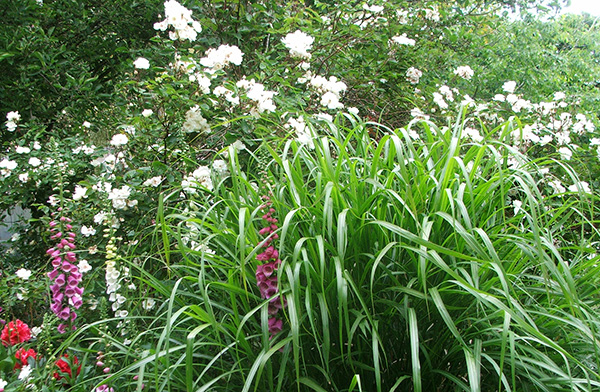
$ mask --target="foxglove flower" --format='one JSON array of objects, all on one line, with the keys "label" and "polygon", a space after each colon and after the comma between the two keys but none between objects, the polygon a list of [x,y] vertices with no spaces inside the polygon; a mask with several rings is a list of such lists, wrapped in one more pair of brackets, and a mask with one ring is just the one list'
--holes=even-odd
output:
[{"label": "foxglove flower", "polygon": [[257,283],[262,299],[269,299],[268,312],[269,316],[268,325],[269,331],[273,337],[282,330],[283,323],[282,320],[277,318],[278,313],[286,304],[285,298],[279,294],[277,270],[281,263],[278,250],[273,246],[273,242],[279,238],[276,232],[278,228],[277,223],[277,219],[273,217],[274,211],[269,196],[263,196],[264,203],[260,208],[266,213],[261,217],[265,223],[264,227],[258,233],[266,238],[261,242],[265,250],[257,255],[256,259],[265,263],[258,266],[256,270],[256,275]]},{"label": "foxglove flower", "polygon": [[[49,309],[60,319],[65,321],[58,326],[58,331],[62,333],[66,332],[69,326],[75,330],[73,323],[77,316],[76,309],[80,308],[82,304],[82,300],[83,288],[78,285],[81,283],[82,275],[77,265],[77,254],[72,251],[76,248],[75,241],[76,234],[72,230],[71,219],[63,216],[58,221],[54,220],[49,223],[51,234],[50,239],[58,241],[55,246],[47,250],[47,255],[51,257],[52,261],[53,270],[47,274],[53,283],[50,287],[52,298],[52,302]],[[58,231],[61,229],[67,233],[63,235],[63,231]]]}]

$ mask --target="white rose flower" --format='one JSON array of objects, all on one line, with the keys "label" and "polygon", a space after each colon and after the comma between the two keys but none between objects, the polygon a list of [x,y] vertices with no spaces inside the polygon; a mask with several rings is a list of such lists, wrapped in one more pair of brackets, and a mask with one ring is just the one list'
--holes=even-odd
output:
[{"label": "white rose flower", "polygon": [[133,64],[136,69],[149,69],[150,65],[149,61],[146,58],[140,57],[139,58],[135,60]]}]

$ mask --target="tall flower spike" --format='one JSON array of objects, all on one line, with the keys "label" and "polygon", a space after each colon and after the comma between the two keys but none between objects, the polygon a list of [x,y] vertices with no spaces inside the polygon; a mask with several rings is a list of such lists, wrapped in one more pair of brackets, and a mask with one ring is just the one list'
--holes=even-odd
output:
[{"label": "tall flower spike", "polygon": [[272,243],[280,237],[276,232],[278,228],[277,219],[272,216],[276,211],[272,207],[270,196],[261,196],[264,202],[260,208],[265,213],[262,217],[265,226],[258,233],[265,237],[261,242],[264,251],[257,255],[256,259],[265,263],[258,266],[256,270],[256,279],[262,299],[269,299],[268,312],[269,316],[268,327],[271,337],[282,331],[283,324],[282,320],[277,317],[278,313],[286,304],[285,298],[279,294],[278,281],[276,272],[281,262],[278,251]]},{"label": "tall flower spike", "polygon": [[[47,254],[52,260],[53,270],[47,274],[52,283],[50,289],[52,296],[52,301],[50,308],[62,321],[57,328],[60,333],[65,333],[69,327],[75,329],[74,322],[77,317],[76,309],[80,308],[82,304],[82,300],[83,288],[79,287],[81,281],[82,275],[75,264],[77,260],[77,254],[72,251],[76,248],[75,241],[76,235],[72,230],[71,219],[63,216],[58,221],[52,220],[49,225],[51,234],[50,239],[60,240],[55,246],[47,250]],[[62,232],[56,229],[65,231],[66,235],[63,237]]]}]

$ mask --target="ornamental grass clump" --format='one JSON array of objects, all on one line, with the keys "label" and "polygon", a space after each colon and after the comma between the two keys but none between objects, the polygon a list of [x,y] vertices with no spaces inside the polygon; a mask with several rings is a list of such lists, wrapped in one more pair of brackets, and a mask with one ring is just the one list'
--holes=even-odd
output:
[{"label": "ornamental grass clump", "polygon": [[[52,259],[53,270],[47,274],[53,284],[50,287],[52,298],[51,310],[59,319],[64,320],[58,326],[58,332],[63,333],[71,329],[76,329],[74,322],[77,317],[76,310],[82,306],[82,299],[83,289],[80,285],[82,276],[76,264],[77,256],[74,251],[76,247],[75,242],[76,234],[73,232],[72,219],[62,216],[57,220],[53,220],[49,223],[51,236],[50,239],[58,242],[46,252]],[[56,216],[56,212],[52,215]]]}]

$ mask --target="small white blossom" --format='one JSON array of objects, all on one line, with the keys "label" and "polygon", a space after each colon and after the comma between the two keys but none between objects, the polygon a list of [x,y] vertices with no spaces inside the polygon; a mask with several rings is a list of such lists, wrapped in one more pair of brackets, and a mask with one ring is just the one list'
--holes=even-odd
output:
[{"label": "small white blossom", "polygon": [[53,195],[51,195],[48,200],[47,203],[54,207],[58,205],[59,203],[59,201],[57,197]]},{"label": "small white blossom", "polygon": [[86,193],[87,193],[87,189],[88,188],[77,185],[76,185],[72,198],[74,201],[78,201],[82,199],[83,198],[87,198]]},{"label": "small white blossom", "polygon": [[204,57],[200,59],[200,64],[212,70],[219,70],[224,68],[230,64],[239,65],[242,63],[244,53],[236,46],[234,46],[225,44],[218,47],[217,49],[211,48],[207,50]]},{"label": "small white blossom", "polygon": [[407,80],[412,84],[418,84],[421,76],[422,76],[422,71],[419,70],[413,67],[411,67],[407,70],[406,74]]},{"label": "small white blossom", "polygon": [[164,179],[160,176],[156,176],[149,179],[144,182],[143,185],[144,186],[149,187],[147,186],[158,187],[163,180]]},{"label": "small white blossom", "polygon": [[568,190],[572,192],[579,192],[580,188],[584,193],[592,194],[591,189],[588,183],[584,181],[580,181],[580,182],[574,184],[568,187]]},{"label": "small white blossom", "polygon": [[21,268],[15,272],[16,276],[24,280],[28,280],[32,274],[33,273],[29,270],[24,268]]},{"label": "small white blossom", "polygon": [[416,42],[415,40],[408,37],[406,33],[404,33],[400,36],[395,36],[390,39],[390,44],[413,46],[414,46]]},{"label": "small white blossom", "polygon": [[514,81],[508,81],[504,83],[502,87],[504,91],[510,94],[514,93],[514,92],[516,88],[516,82]]},{"label": "small white blossom", "polygon": [[455,69],[454,73],[460,77],[467,80],[470,80],[474,74],[474,72],[471,68],[470,66],[459,66],[459,67]]},{"label": "small white blossom", "polygon": [[110,142],[110,144],[117,147],[128,143],[128,137],[124,134],[115,134],[112,138]]},{"label": "small white blossom", "polygon": [[150,65],[149,61],[145,58],[144,57],[140,57],[136,59],[133,64],[136,69],[149,69]]},{"label": "small white blossom", "polygon": [[28,162],[31,166],[36,167],[40,165],[41,163],[41,162],[38,158],[34,157],[31,157]]},{"label": "small white blossom", "polygon": [[155,306],[156,302],[154,299],[150,298],[145,298],[141,303],[142,308],[147,311],[151,310]]},{"label": "small white blossom", "polygon": [[144,110],[143,110],[141,114],[142,114],[143,117],[149,117],[153,114],[153,110],[151,109],[146,109]]},{"label": "small white blossom", "polygon": [[107,213],[105,212],[100,212],[94,215],[94,222],[98,224],[102,224],[106,221],[107,217]]},{"label": "small white blossom", "polygon": [[203,117],[199,106],[196,105],[188,110],[186,113],[186,120],[182,126],[182,129],[186,132],[196,132],[207,133],[211,131],[210,125],[209,125],[207,120]]},{"label": "small white blossom", "polygon": [[80,272],[82,273],[86,273],[92,270],[92,267],[87,260],[83,259],[81,260],[80,260],[77,266]]},{"label": "small white blossom", "polygon": [[307,34],[297,29],[294,33],[289,33],[282,39],[282,43],[287,47],[291,56],[306,59],[311,59],[311,54],[307,51],[311,50],[314,38]]},{"label": "small white blossom", "polygon": [[31,337],[35,339],[42,331],[44,326],[43,324],[39,326],[35,326],[31,328]]},{"label": "small white blossom", "polygon": [[570,148],[566,147],[560,147],[558,151],[561,156],[561,159],[566,160],[570,160],[572,157],[573,152],[572,151]]},{"label": "small white blossom", "polygon": [[31,149],[28,147],[21,146],[17,146],[15,150],[16,153],[19,154],[26,154],[30,153]]},{"label": "small white blossom", "polygon": [[[96,230],[92,227],[88,227],[84,225],[81,228],[81,234],[85,236],[86,237],[88,237],[96,234]],[[98,223],[102,223],[100,222],[95,222]]]},{"label": "small white blossom", "polygon": [[228,171],[228,167],[227,163],[223,160],[214,160],[212,167],[215,173],[221,176],[227,175]]},{"label": "small white blossom", "polygon": [[355,107],[351,107],[347,108],[347,109],[349,113],[350,113],[358,116],[359,114],[359,109]]},{"label": "small white blossom", "polygon": [[32,371],[31,367],[28,365],[26,365],[22,367],[19,374],[18,379],[24,381],[28,380]]},{"label": "small white blossom", "polygon": [[384,9],[384,7],[375,5],[370,6],[367,4],[363,4],[363,9],[366,11],[373,13],[379,13],[383,11]]}]

